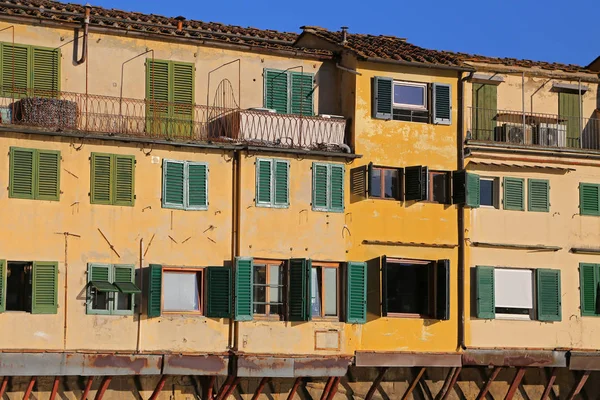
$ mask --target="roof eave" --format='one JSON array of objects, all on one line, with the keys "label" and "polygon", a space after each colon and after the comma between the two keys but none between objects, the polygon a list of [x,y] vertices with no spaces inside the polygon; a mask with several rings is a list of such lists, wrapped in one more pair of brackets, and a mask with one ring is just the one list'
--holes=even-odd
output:
[{"label": "roof eave", "polygon": [[423,68],[437,69],[458,71],[465,72],[475,72],[476,70],[472,67],[466,66],[452,65],[432,63],[427,63],[411,61],[401,60],[386,59],[375,57],[360,57],[360,60],[371,62],[380,63],[400,65],[411,66]]}]

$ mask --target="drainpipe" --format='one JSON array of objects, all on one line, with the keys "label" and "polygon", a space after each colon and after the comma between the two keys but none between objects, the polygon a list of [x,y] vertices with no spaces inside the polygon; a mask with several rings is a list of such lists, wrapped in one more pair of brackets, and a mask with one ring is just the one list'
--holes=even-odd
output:
[{"label": "drainpipe", "polygon": [[527,139],[526,134],[526,117],[525,112],[526,114],[525,107],[525,74],[526,73],[522,72],[522,120],[523,130],[524,140],[526,140]]},{"label": "drainpipe", "polygon": [[[241,156],[239,150],[233,150],[232,167],[232,202],[233,206],[232,211],[232,239],[231,254],[232,276],[235,271],[235,262],[236,258],[240,253],[240,212],[241,206],[240,202],[241,180]],[[232,315],[229,320],[229,336],[228,345],[229,349],[238,350],[239,334],[239,325]],[[232,313],[234,312],[234,302],[231,303]]]},{"label": "drainpipe", "polygon": [[583,110],[582,95],[581,82],[581,78],[579,78],[578,81],[578,91],[579,113],[579,142],[580,148],[583,148],[583,142],[582,138],[583,134],[582,128],[583,130]]},{"label": "drainpipe", "polygon": [[82,55],[80,59],[76,61],[76,64],[79,65],[83,64],[86,61],[88,52],[88,37],[89,27],[91,8],[92,7],[88,4],[85,5],[84,29],[82,49]]}]

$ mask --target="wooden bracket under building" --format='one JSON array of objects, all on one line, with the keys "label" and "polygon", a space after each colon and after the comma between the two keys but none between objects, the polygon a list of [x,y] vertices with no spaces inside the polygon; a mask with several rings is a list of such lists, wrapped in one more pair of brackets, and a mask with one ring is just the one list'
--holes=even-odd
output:
[{"label": "wooden bracket under building", "polygon": [[252,400],[257,400],[262,392],[262,391],[267,383],[269,382],[271,378],[267,377],[263,377],[260,382],[252,398]]},{"label": "wooden bracket under building", "polygon": [[540,399],[541,400],[546,400],[550,394],[551,391],[557,376],[558,370],[557,368],[552,368],[551,376],[550,377],[542,395]]},{"label": "wooden bracket under building", "polygon": [[25,392],[24,397],[23,395],[23,400],[29,400],[29,398],[32,392],[36,381],[36,377],[34,376],[32,376]]},{"label": "wooden bracket under building", "polygon": [[476,399],[477,400],[485,400],[486,397],[492,384],[495,380],[501,371],[503,367],[495,367],[490,376],[481,390],[479,394]]},{"label": "wooden bracket under building", "polygon": [[166,375],[162,375],[149,400],[155,400],[157,399],[165,384],[167,377]]},{"label": "wooden bracket under building", "polygon": [[412,393],[413,392],[424,373],[425,373],[426,369],[425,367],[422,367],[402,397],[402,400],[406,400]]},{"label": "wooden bracket under building", "polygon": [[377,388],[382,381],[386,372],[387,372],[388,368],[389,367],[383,367],[379,369],[379,373],[375,380],[373,382],[371,386],[364,399],[365,400],[371,400]]},{"label": "wooden bracket under building", "polygon": [[57,394],[60,381],[60,378],[57,376],[55,376],[52,388],[51,394],[49,400],[55,400]]},{"label": "wooden bracket under building", "polygon": [[512,399],[519,387],[526,370],[524,367],[519,367],[505,397],[505,400],[512,400]]},{"label": "wooden bracket under building", "polygon": [[446,391],[441,398],[442,400],[446,400],[449,394],[454,388],[455,384],[456,386],[457,381],[462,369],[462,367],[456,367],[453,374],[448,387]]},{"label": "wooden bracket under building", "polygon": [[591,372],[591,371],[587,370],[583,372],[583,373],[580,377],[578,383],[572,389],[567,398],[567,400],[573,400],[580,393],[584,386]]},{"label": "wooden bracket under building", "polygon": [[332,384],[333,386],[334,377],[329,377],[326,384],[321,397],[320,400],[327,400],[329,395],[329,393],[331,390]]},{"label": "wooden bracket under building", "polygon": [[87,396],[89,395],[94,378],[93,376],[89,376],[83,393],[81,399],[82,400],[87,400]]},{"label": "wooden bracket under building", "polygon": [[0,385],[0,399],[2,399],[6,390],[8,383],[9,376],[4,376],[2,381]]},{"label": "wooden bracket under building", "polygon": [[332,384],[329,395],[328,394],[327,400],[333,400],[338,389],[339,383],[341,379],[341,377],[335,377],[332,383]]},{"label": "wooden bracket under building", "polygon": [[96,395],[95,400],[102,400],[102,399],[110,384],[112,380],[112,376],[105,376]]},{"label": "wooden bracket under building", "polygon": [[297,391],[299,387],[302,382],[302,378],[301,377],[297,377],[287,398],[287,400],[293,400]]}]

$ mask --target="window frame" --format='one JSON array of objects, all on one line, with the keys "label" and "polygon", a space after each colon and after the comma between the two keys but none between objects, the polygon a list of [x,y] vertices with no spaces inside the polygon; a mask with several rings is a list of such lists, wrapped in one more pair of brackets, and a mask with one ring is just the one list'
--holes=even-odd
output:
[{"label": "window frame", "polygon": [[[428,183],[427,181],[428,189],[428,196],[425,202],[435,204],[442,204],[447,205],[452,204],[452,179],[450,171],[432,170],[428,170]],[[446,181],[445,202],[437,201],[433,199],[434,193],[434,176],[445,176]]]},{"label": "window frame", "polygon": [[[60,201],[61,190],[60,189],[60,171],[62,159],[61,151],[56,150],[29,148],[14,146],[9,147],[9,173],[8,198],[48,201]],[[15,152],[19,151],[32,153],[32,168],[31,172],[32,182],[32,191],[31,195],[20,195],[14,193],[13,171],[15,167],[14,162]],[[56,171],[56,196],[43,195],[39,193],[40,181],[40,156],[43,154],[51,154],[57,156]]]},{"label": "window frame", "polygon": [[[162,208],[183,210],[188,211],[204,211],[208,210],[209,200],[208,201],[209,191],[209,167],[207,162],[178,160],[168,159],[164,158],[162,165],[162,185],[161,202]],[[167,171],[166,164],[169,163],[177,163],[183,165],[183,204],[181,205],[173,203],[168,203],[166,199],[166,190],[167,182],[166,175]],[[204,166],[206,171],[205,174],[205,191],[206,205],[200,206],[189,206],[189,165],[195,165]]]},{"label": "window frame", "polygon": [[[531,282],[532,286],[531,288],[532,306],[528,314],[510,313],[506,313],[498,312],[498,308],[496,304],[494,304],[494,309],[495,319],[519,321],[536,321],[537,312],[538,312],[537,300],[538,290],[536,280],[536,269],[532,268],[522,268],[499,266],[501,267],[495,266],[493,271],[494,275],[494,283],[495,303],[497,300],[497,295],[498,291],[496,286],[497,284],[497,280],[495,274],[497,270],[512,271],[529,271],[531,274]],[[507,307],[499,307],[503,309]]]},{"label": "window frame", "polygon": [[[108,292],[107,293],[108,309],[96,309],[92,308],[92,296],[91,275],[90,271],[92,265],[101,265],[110,266],[108,278],[110,283],[114,285],[115,279],[115,270],[117,267],[122,268],[130,268],[132,271],[132,275],[134,278],[134,285],[135,283],[135,265],[131,264],[113,264],[97,262],[87,263],[86,304],[86,314],[91,315],[120,315],[125,316],[134,315],[136,305],[135,301],[136,293]],[[117,308],[118,304],[118,296],[123,294],[131,296],[131,302],[130,309],[126,310],[120,310]]]},{"label": "window frame", "polygon": [[[312,176],[311,207],[313,211],[337,213],[343,213],[345,209],[346,196],[345,191],[346,170],[343,164],[334,163],[312,162]],[[316,166],[324,166],[327,170],[326,188],[327,205],[326,207],[316,206],[315,201],[316,177],[317,177],[316,170]],[[340,209],[332,207],[332,188],[331,184],[332,180],[332,171],[334,167],[342,169],[342,185],[341,189],[342,197],[342,208]]]},{"label": "window frame", "polygon": [[[402,188],[403,178],[402,169],[393,167],[379,166],[374,165],[369,167],[371,171],[378,170],[380,171],[380,183],[381,191],[380,196],[376,196],[371,194],[371,190],[372,174],[369,174],[368,191],[368,198],[371,199],[393,201],[402,201]],[[396,172],[398,181],[397,193],[394,193],[394,197],[385,197],[385,171]]]},{"label": "window frame", "polygon": [[497,177],[484,176],[480,176],[480,181],[492,181],[492,186],[493,190],[492,197],[492,205],[485,205],[481,203],[481,184],[480,187],[480,207],[490,209],[500,209],[500,179]]},{"label": "window frame", "polygon": [[[280,114],[287,115],[315,116],[315,98],[314,100],[315,93],[315,74],[306,72],[306,73],[299,72],[288,69],[284,70],[280,70],[275,68],[263,68],[263,107],[267,109],[267,72],[276,73],[283,75],[286,74],[287,84],[286,112]],[[294,73],[296,74],[310,76],[312,84],[311,97],[311,112],[309,115],[300,113],[301,114],[292,114],[292,107],[293,81],[292,77]]]},{"label": "window frame", "polygon": [[[312,261],[311,270],[311,285],[312,283],[312,276],[313,270],[321,271],[321,287],[318,287],[320,298],[320,306],[321,312],[319,316],[312,313],[312,298],[308,300],[311,301],[311,320],[318,320],[339,321],[341,314],[341,305],[342,297],[340,288],[342,287],[341,282],[341,270],[340,263]],[[323,269],[334,269],[336,272],[336,315],[325,315],[325,307],[324,307],[326,295],[325,285],[323,283],[323,276],[324,278]],[[317,279],[317,286],[319,286],[318,281]]]},{"label": "window frame", "polygon": [[[257,303],[256,296],[252,295],[252,315],[254,319],[275,320],[283,321],[287,319],[288,299],[287,299],[289,288],[289,266],[287,260],[265,259],[254,259],[252,267],[252,276],[254,277],[255,271],[257,267],[265,267],[265,284],[257,284],[254,278],[252,282],[252,290],[254,294],[255,287],[260,286],[265,286],[265,314],[257,313],[253,310]],[[282,269],[282,274],[280,284],[274,287],[281,288],[281,292],[282,300],[280,305],[281,309],[280,313],[275,314],[271,313],[270,292],[271,285],[269,284],[270,266],[274,266],[277,265]]]},{"label": "window frame", "polygon": [[[197,315],[202,316],[205,314],[204,309],[206,303],[205,298],[206,294],[205,289],[205,272],[203,267],[195,267],[191,268],[183,267],[163,266],[161,273],[161,315],[167,314],[168,315]],[[198,284],[199,293],[196,293],[198,301],[199,308],[193,311],[187,310],[164,310],[164,297],[166,288],[164,284],[164,274],[165,272],[185,274],[193,274]]]},{"label": "window frame", "polygon": [[585,212],[583,205],[583,193],[584,187],[593,188],[595,189],[600,203],[600,184],[591,183],[583,182],[579,182],[579,215],[584,216],[600,216],[600,204],[597,204],[596,207],[597,211]]},{"label": "window frame", "polygon": [[[437,299],[437,281],[433,272],[433,268],[435,268],[436,261],[430,260],[395,258],[387,258],[386,260],[388,271],[391,264],[396,264],[396,268],[407,265],[417,265],[427,269],[427,276],[428,280],[427,291],[427,314],[412,313],[390,312],[389,309],[389,304],[386,305],[387,309],[387,317],[397,318],[420,319],[435,319],[435,306]],[[386,289],[390,286],[389,282],[386,282]],[[389,296],[387,301],[389,302]]]},{"label": "window frame", "polygon": [[[429,95],[429,83],[415,82],[405,81],[393,80],[392,91],[392,107],[396,109],[400,109],[420,111],[429,111],[429,103],[428,99]],[[423,88],[424,94],[423,98],[424,100],[422,106],[418,106],[410,104],[402,103],[396,103],[395,98],[395,86],[416,87]]]},{"label": "window frame", "polygon": [[[286,159],[273,158],[257,157],[255,164],[255,204],[257,207],[272,208],[278,208],[285,209],[290,207],[290,161]],[[259,182],[260,162],[270,162],[270,202],[265,202],[259,200]],[[284,163],[287,167],[287,178],[286,195],[287,203],[278,203],[276,200],[277,183],[276,176],[277,163]]]}]

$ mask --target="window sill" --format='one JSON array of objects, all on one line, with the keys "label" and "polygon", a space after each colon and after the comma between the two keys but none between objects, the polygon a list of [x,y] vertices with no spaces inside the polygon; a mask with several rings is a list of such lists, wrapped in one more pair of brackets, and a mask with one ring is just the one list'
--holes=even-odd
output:
[{"label": "window sill", "polygon": [[204,316],[202,312],[200,311],[162,311],[162,315],[168,316],[171,315],[175,316],[180,315],[189,315]]},{"label": "window sill", "polygon": [[401,199],[393,198],[386,198],[373,196],[369,196],[368,199],[371,200],[380,200],[389,201],[398,202],[402,202],[402,200]]},{"label": "window sill", "polygon": [[278,209],[287,209],[289,208],[289,204],[287,205],[279,205],[261,204],[255,203],[255,205],[257,208],[261,208]]},{"label": "window sill", "polygon": [[431,316],[427,315],[414,314],[398,313],[389,313],[388,312],[387,317],[397,318],[418,319],[435,319]]},{"label": "window sill", "polygon": [[317,316],[319,317],[313,316],[312,317],[311,321],[314,322],[341,322],[339,316],[329,316],[323,317]]},{"label": "window sill", "polygon": [[254,314],[253,316],[253,320],[258,321],[267,321],[278,322],[285,321],[284,317],[280,316],[274,316],[258,315]]}]

